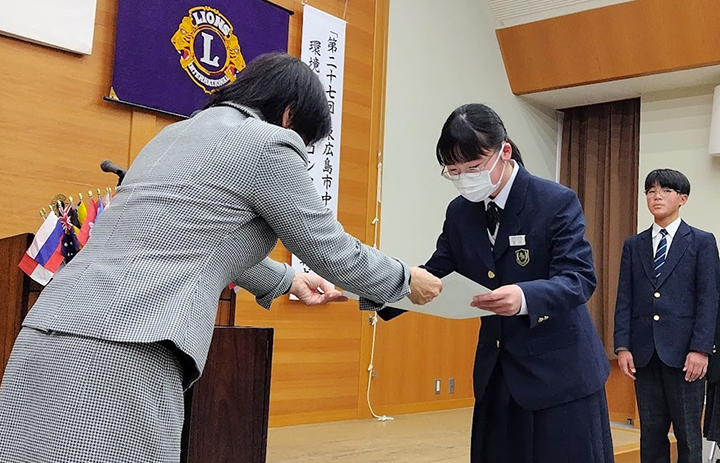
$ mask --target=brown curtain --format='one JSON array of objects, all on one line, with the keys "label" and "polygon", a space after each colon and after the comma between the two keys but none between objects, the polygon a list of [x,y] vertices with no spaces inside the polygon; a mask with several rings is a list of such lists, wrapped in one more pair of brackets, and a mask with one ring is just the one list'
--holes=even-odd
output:
[{"label": "brown curtain", "polygon": [[614,309],[615,305],[620,262],[624,240],[637,232],[639,141],[640,99],[622,101],[565,109],[562,136],[560,182],[576,191],[583,206],[587,222],[587,237],[592,246],[596,274],[598,282],[596,290],[589,303],[589,309],[604,345],[609,358],[613,358]]}]

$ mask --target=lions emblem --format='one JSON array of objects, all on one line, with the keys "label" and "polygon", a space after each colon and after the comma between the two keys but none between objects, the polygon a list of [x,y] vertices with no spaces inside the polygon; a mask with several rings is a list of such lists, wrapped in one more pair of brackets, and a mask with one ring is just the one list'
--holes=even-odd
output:
[{"label": "lions emblem", "polygon": [[186,71],[195,84],[202,88],[205,93],[209,93],[222,86],[235,80],[238,73],[247,66],[241,51],[238,39],[233,32],[233,27],[224,15],[217,10],[206,6],[199,6],[189,10],[188,16],[183,17],[177,30],[170,40],[179,54],[181,67]]}]

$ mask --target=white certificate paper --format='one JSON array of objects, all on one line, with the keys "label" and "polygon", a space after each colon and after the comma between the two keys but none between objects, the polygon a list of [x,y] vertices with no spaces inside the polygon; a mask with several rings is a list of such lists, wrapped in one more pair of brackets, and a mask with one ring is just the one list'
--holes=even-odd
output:
[{"label": "white certificate paper", "polygon": [[[454,319],[465,319],[496,315],[495,313],[469,306],[474,296],[488,293],[492,291],[469,278],[454,272],[442,279],[443,289],[440,295],[430,302],[424,305],[415,305],[406,297],[397,302],[389,303],[388,306],[430,315]],[[464,304],[457,304],[461,300],[467,302]]]},{"label": "white certificate paper", "polygon": [[[414,304],[406,297],[399,301],[387,304],[387,306],[424,314],[453,319],[465,319],[496,315],[495,313],[469,306],[474,296],[489,293],[491,290],[458,273],[454,272],[442,279],[443,287],[441,294],[432,301],[422,306]],[[357,299],[356,295],[345,292],[343,293],[350,298]],[[457,301],[467,301],[462,304]]]}]

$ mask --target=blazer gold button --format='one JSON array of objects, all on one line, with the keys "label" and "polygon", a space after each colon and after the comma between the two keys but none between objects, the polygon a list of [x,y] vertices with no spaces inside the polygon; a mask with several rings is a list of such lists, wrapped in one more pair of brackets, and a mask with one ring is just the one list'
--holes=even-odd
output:
[{"label": "blazer gold button", "polygon": [[660,320],[660,316],[658,315],[656,315],[652,318],[656,321],[659,321]]},{"label": "blazer gold button", "polygon": [[500,348],[500,341],[498,340],[497,339],[496,344],[497,348]]},{"label": "blazer gold button", "polygon": [[494,279],[496,275],[495,274],[493,271],[489,270],[487,274],[490,279]]},{"label": "blazer gold button", "polygon": [[654,293],[654,297],[656,298],[660,298],[661,294],[659,292],[655,292],[657,293]]}]

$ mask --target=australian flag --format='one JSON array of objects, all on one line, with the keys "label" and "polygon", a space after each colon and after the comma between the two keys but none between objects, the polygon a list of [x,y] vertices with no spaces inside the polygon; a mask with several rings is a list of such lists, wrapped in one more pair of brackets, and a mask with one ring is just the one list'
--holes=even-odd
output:
[{"label": "australian flag", "polygon": [[70,216],[71,212],[71,206],[69,205],[63,209],[59,219],[62,225],[64,232],[61,241],[61,252],[64,258],[65,263],[69,263],[80,250],[80,245],[74,231],[72,220]]}]

